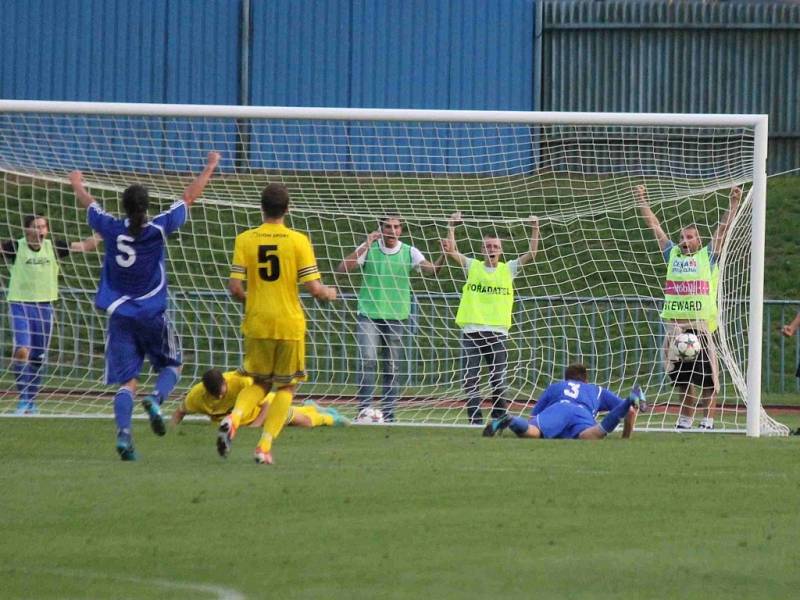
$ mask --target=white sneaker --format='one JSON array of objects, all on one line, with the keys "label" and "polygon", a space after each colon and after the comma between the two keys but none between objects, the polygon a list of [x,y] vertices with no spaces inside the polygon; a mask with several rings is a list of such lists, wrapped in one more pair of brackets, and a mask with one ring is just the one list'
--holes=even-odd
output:
[{"label": "white sneaker", "polygon": [[676,425],[676,429],[683,429],[681,430],[691,429],[693,426],[693,419],[685,416],[680,416],[678,420]]},{"label": "white sneaker", "polygon": [[699,428],[705,430],[713,430],[714,428],[714,420],[715,419],[706,417],[702,419],[699,425]]}]

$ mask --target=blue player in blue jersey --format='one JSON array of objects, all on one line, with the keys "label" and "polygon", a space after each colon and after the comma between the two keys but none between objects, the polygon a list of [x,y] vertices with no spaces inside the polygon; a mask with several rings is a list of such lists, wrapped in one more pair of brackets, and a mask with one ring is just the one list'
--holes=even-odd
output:
[{"label": "blue player in blue jersey", "polygon": [[[602,439],[614,431],[620,421],[624,419],[623,438],[627,438],[631,435],[640,403],[644,398],[637,386],[626,401],[598,385],[588,383],[588,372],[583,364],[573,364],[566,369],[564,381],[552,383],[543,393],[533,408],[530,419],[506,415],[489,423],[484,429],[483,435],[490,438],[507,427],[519,437],[555,439]],[[598,424],[596,420],[598,412],[607,412],[606,416]]]},{"label": "blue player in blue jersey", "polygon": [[219,153],[209,152],[204,170],[185,189],[182,199],[175,202],[165,211],[150,219],[147,214],[149,199],[148,190],[140,185],[131,185],[122,193],[122,204],[127,218],[117,218],[106,212],[84,188],[81,171],[72,171],[70,180],[78,200],[88,211],[87,220],[91,228],[102,236],[106,249],[95,305],[109,315],[106,342],[106,383],[121,385],[114,398],[114,411],[117,428],[116,448],[122,460],[136,460],[131,431],[131,419],[139,375],[146,355],[158,376],[154,391],[143,399],[142,404],[148,415],[152,430],[161,437],[167,432],[159,407],[176,385],[182,365],[179,344],[174,328],[167,316],[167,278],[165,268],[165,249],[167,236],[180,228],[187,220],[189,208],[201,195],[220,159]]}]

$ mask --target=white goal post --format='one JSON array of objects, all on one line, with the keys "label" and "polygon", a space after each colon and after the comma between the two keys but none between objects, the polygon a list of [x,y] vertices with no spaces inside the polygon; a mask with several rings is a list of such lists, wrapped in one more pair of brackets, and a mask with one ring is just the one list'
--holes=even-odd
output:
[{"label": "white goal post", "polygon": [[[359,270],[335,274],[336,266],[390,215],[402,218],[402,240],[435,261],[452,212],[464,213],[455,233],[460,252],[481,259],[482,238],[487,232],[503,241],[504,262],[528,251],[530,215],[539,218],[541,240],[533,262],[516,270],[513,323],[508,336],[504,396],[513,412],[527,415],[538,393],[571,362],[585,362],[593,380],[624,396],[634,382],[644,386],[650,407],[637,421],[638,430],[671,431],[685,399],[676,394],[661,359],[664,328],[660,315],[665,259],[639,212],[632,189],[643,184],[665,232],[676,242],[682,227],[694,224],[706,244],[726,213],[730,188],[740,185],[745,193],[717,256],[721,275],[717,292],[721,326],[714,336],[721,369],[715,418],[715,431],[783,435],[789,430],[765,414],[760,403],[766,192],[767,115],[732,115],[418,110],[177,105],[0,100],[1,240],[21,239],[24,216],[41,212],[50,219],[51,237],[73,242],[90,234],[84,214],[77,210],[66,175],[75,168],[83,171],[87,185],[111,213],[120,214],[117,195],[131,183],[144,183],[159,206],[166,208],[179,194],[210,149],[222,152],[221,169],[192,211],[190,221],[168,245],[172,311],[183,341],[185,370],[173,403],[209,368],[236,369],[241,361],[240,310],[225,294],[234,235],[259,223],[259,191],[271,180],[287,184],[293,199],[287,224],[310,235],[325,281],[340,288],[340,301],[326,308],[307,298],[309,380],[299,394],[354,414],[364,388],[363,347],[357,333],[357,298],[362,282]],[[454,318],[467,273],[452,261],[434,277],[411,272],[411,315],[402,324],[399,355],[394,362],[398,423],[466,426],[462,333]],[[60,301],[54,307],[53,334],[38,396],[41,414],[110,414],[112,391],[102,384],[104,318],[91,308],[101,257],[94,252],[61,259]],[[18,396],[12,364],[13,330],[7,318],[0,325],[3,374],[0,384],[0,414],[14,414]],[[484,416],[488,416],[494,391],[486,369],[479,373]],[[374,406],[380,407],[388,361],[384,355],[375,372]]]}]

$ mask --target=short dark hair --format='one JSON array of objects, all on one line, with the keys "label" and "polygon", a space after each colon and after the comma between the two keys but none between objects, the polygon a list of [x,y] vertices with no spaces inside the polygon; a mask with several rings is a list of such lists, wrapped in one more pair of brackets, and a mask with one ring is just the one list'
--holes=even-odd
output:
[{"label": "short dark hair", "polygon": [[222,387],[225,383],[225,381],[222,373],[219,369],[212,368],[205,372],[202,377],[202,382],[207,392],[216,398],[220,396],[222,391]]},{"label": "short dark hair", "polygon": [[398,220],[402,226],[403,222],[402,218],[397,214],[393,213],[390,213],[385,215],[379,219],[379,224],[381,228],[390,220]]},{"label": "short dark hair", "polygon": [[285,215],[288,210],[289,204],[289,192],[285,185],[278,183],[269,183],[263,190],[261,196],[261,206],[264,216],[271,218],[277,218]]},{"label": "short dark hair", "polygon": [[133,184],[124,190],[122,197],[122,202],[123,208],[129,220],[128,231],[132,236],[137,236],[141,231],[147,221],[147,212],[149,205],[149,192],[147,188],[139,184]]},{"label": "short dark hair", "polygon": [[23,219],[23,228],[27,228],[31,226],[35,220],[40,219],[45,219],[47,222],[47,219],[44,215],[37,213],[26,215]]},{"label": "short dark hair", "polygon": [[588,373],[587,369],[583,364],[579,363],[575,363],[568,366],[565,371],[565,380],[574,380],[579,381],[588,382]]}]

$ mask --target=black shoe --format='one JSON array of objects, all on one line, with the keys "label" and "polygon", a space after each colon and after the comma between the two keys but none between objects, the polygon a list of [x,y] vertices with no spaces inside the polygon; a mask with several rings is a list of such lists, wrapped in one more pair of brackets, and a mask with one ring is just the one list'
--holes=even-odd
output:
[{"label": "black shoe", "polygon": [[142,405],[148,416],[148,417],[152,431],[158,436],[164,436],[166,433],[166,428],[157,399],[154,395],[147,395],[142,402]]},{"label": "black shoe", "polygon": [[498,433],[505,429],[510,425],[513,417],[507,414],[499,418],[490,421],[483,430],[483,437],[494,437]]}]

